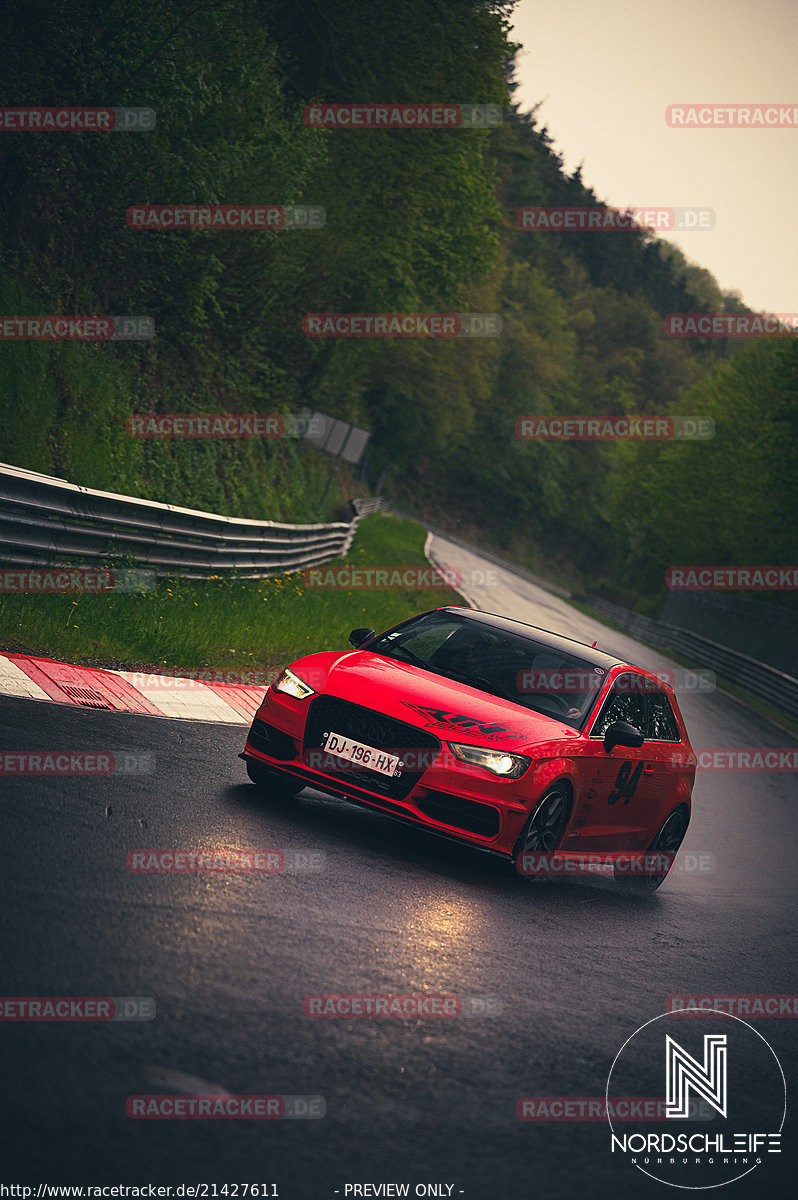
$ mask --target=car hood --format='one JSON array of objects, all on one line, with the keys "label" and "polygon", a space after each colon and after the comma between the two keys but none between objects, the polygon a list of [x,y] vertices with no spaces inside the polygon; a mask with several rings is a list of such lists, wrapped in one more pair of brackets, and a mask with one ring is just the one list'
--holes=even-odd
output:
[{"label": "car hood", "polygon": [[482,691],[478,688],[365,650],[326,652],[310,655],[291,663],[289,668],[316,690],[356,703],[402,721],[428,729],[442,740],[519,750],[545,742],[570,740],[579,737],[578,732],[555,718],[534,712],[512,702]]}]

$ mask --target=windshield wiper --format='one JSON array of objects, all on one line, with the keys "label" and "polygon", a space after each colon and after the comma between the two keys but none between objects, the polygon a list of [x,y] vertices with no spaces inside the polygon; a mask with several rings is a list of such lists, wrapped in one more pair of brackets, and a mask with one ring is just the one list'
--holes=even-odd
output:
[{"label": "windshield wiper", "polygon": [[480,676],[475,675],[469,676],[455,672],[445,672],[449,677],[466,683],[472,686],[479,686],[480,690],[484,690],[492,694],[523,706],[521,701],[499,686]]},{"label": "windshield wiper", "polygon": [[434,670],[423,660],[401,644],[391,647],[393,654],[386,651],[377,651],[387,657],[393,657],[398,652],[408,656],[409,661],[413,664],[428,670]]},{"label": "windshield wiper", "polygon": [[476,676],[474,678],[494,694],[498,696],[506,699],[514,703],[519,703],[518,698],[500,686],[482,677]]}]

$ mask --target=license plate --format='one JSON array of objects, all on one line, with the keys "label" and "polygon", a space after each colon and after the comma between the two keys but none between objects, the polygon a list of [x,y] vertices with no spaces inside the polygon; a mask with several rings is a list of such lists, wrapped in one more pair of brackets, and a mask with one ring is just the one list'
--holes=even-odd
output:
[{"label": "license plate", "polygon": [[397,776],[401,774],[402,760],[397,756],[364,744],[340,734],[329,732],[324,735],[322,745],[325,750],[357,766],[362,766],[387,776]]}]

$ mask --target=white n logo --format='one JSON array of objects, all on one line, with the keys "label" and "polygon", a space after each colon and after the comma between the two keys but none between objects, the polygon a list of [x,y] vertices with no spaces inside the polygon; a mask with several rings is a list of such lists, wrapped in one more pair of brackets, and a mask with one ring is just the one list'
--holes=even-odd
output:
[{"label": "white n logo", "polygon": [[727,1036],[723,1035],[704,1035],[704,1061],[702,1065],[668,1035],[666,1035],[666,1118],[689,1118],[689,1092],[691,1088],[698,1095],[710,1103],[722,1117],[727,1118]]}]

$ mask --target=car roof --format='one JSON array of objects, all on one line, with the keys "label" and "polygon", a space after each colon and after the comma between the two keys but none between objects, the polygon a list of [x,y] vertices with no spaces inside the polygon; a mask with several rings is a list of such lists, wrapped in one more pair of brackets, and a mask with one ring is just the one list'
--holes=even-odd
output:
[{"label": "car roof", "polygon": [[528,637],[534,634],[536,641],[564,653],[575,654],[589,664],[609,670],[616,666],[622,665],[636,668],[626,660],[610,655],[587,644],[511,618],[459,606],[449,606],[436,610],[440,612],[449,612],[466,616],[472,621]]}]

